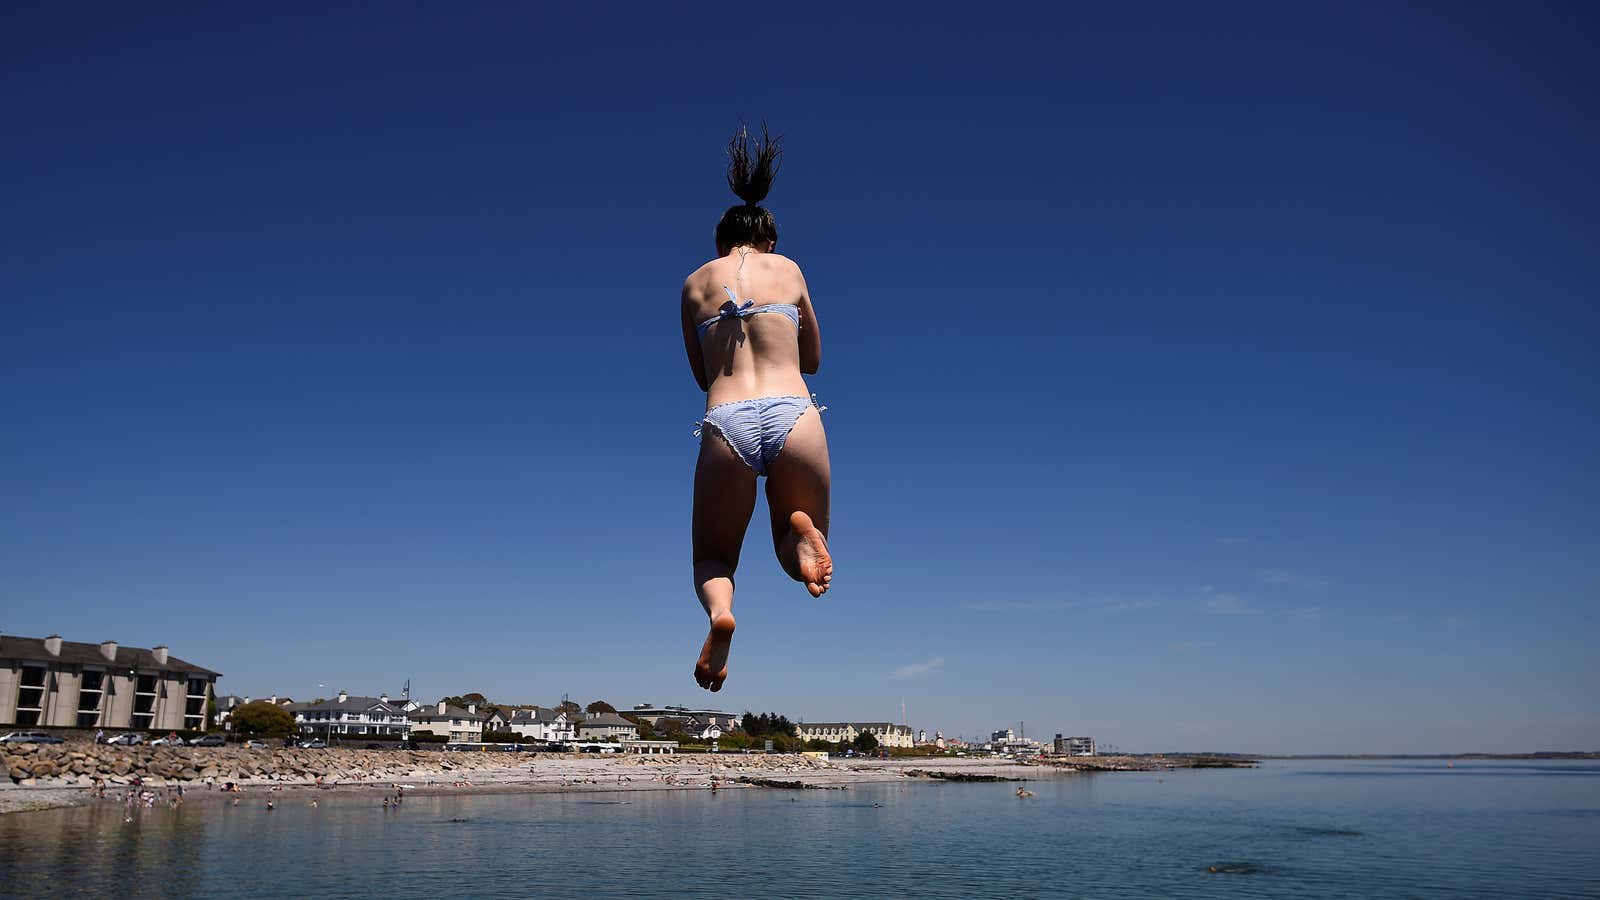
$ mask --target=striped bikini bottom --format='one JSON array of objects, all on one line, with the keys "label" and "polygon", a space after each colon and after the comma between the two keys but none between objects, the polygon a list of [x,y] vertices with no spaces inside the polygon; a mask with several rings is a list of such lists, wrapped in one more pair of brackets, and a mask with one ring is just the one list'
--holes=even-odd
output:
[{"label": "striped bikini bottom", "polygon": [[808,407],[816,406],[818,412],[826,408],[816,405],[814,397],[779,396],[741,400],[716,405],[708,409],[694,435],[700,437],[706,425],[716,431],[758,476],[766,475],[769,466],[781,454],[786,440],[798,420]]}]

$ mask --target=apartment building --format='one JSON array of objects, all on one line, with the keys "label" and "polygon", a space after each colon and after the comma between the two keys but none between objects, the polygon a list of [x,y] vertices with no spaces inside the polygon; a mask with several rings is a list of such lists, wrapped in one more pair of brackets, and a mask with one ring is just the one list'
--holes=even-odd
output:
[{"label": "apartment building", "polygon": [[57,634],[41,638],[0,635],[0,725],[155,730],[203,730],[206,726],[207,701],[211,699],[219,673],[172,656],[165,645],[147,649],[120,646],[117,641],[104,641],[99,644],[65,641]]}]

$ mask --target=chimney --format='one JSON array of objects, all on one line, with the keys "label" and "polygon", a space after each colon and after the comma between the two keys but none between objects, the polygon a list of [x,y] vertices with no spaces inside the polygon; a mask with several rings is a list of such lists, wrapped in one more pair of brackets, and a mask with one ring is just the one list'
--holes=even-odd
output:
[{"label": "chimney", "polygon": [[118,642],[113,640],[108,640],[100,643],[99,648],[101,653],[108,661],[115,662],[118,646]]},{"label": "chimney", "polygon": [[152,654],[156,660],[160,665],[167,665],[169,657],[168,647],[165,645],[158,645],[152,649]]},{"label": "chimney", "polygon": [[446,711],[446,704],[444,700],[440,700],[437,704],[437,715],[443,716]]},{"label": "chimney", "polygon": [[389,702],[389,698],[386,692],[385,692],[380,695],[380,702],[387,704]]},{"label": "chimney", "polygon": [[54,656],[59,656],[62,644],[62,640],[59,635],[53,634],[44,638],[44,645],[47,652]]},{"label": "chimney", "polygon": [[273,705],[277,705],[278,701],[277,695],[271,695],[269,703],[270,701]]},{"label": "chimney", "polygon": [[337,701],[340,703],[345,703],[348,698],[347,692],[341,689],[337,695]]},{"label": "chimney", "polygon": [[468,714],[475,714],[476,708],[476,703],[469,703],[467,707]]}]

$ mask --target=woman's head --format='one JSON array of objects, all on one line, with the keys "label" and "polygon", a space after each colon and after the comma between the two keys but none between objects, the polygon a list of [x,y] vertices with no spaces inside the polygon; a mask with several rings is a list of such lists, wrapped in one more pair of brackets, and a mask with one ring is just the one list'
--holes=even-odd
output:
[{"label": "woman's head", "polygon": [[743,202],[727,209],[716,227],[715,238],[719,254],[725,255],[736,246],[750,245],[770,251],[777,241],[777,227],[771,212],[758,204],[767,196],[781,163],[782,151],[778,138],[771,138],[763,122],[760,141],[753,140],[747,127],[741,125],[728,144],[729,163],[726,177],[730,188]]}]

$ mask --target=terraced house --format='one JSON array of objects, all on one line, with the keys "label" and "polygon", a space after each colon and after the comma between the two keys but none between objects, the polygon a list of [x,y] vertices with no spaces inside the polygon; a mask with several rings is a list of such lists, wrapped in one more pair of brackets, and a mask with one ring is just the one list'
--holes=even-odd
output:
[{"label": "terraced house", "polygon": [[115,640],[97,644],[65,641],[58,635],[36,638],[0,635],[0,725],[155,730],[202,730],[206,727],[207,703],[221,674],[172,656],[165,645],[147,649],[120,646]]},{"label": "terraced house", "polygon": [[885,722],[827,722],[823,723],[797,723],[797,735],[802,740],[822,739],[831,743],[852,742],[861,733],[871,733],[881,746],[892,748],[912,748],[915,743],[913,730],[908,726]]}]

